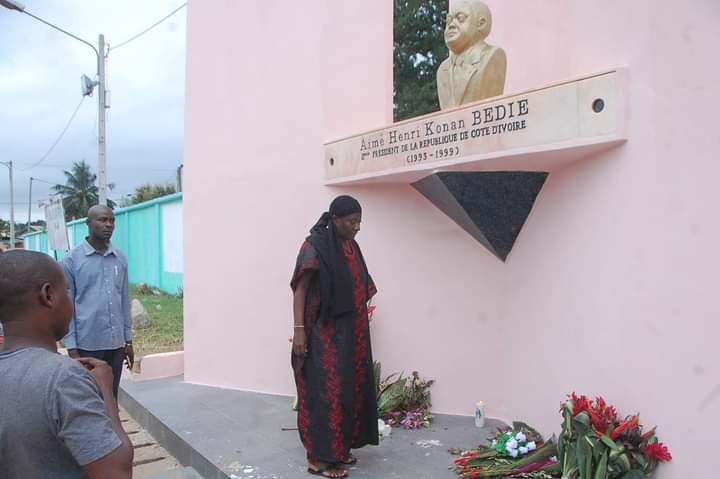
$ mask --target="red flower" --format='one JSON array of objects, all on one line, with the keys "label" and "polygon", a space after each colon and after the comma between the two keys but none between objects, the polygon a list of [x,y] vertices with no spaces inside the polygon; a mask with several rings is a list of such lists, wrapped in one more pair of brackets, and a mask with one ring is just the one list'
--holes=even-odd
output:
[{"label": "red flower", "polygon": [[656,428],[657,427],[653,427],[652,429],[644,433],[641,438],[642,441],[645,441],[653,435],[655,434]]},{"label": "red flower", "polygon": [[373,314],[376,308],[376,306],[369,306],[368,309],[368,314],[371,315]]},{"label": "red flower", "polygon": [[589,412],[592,408],[592,403],[585,395],[577,396],[574,392],[567,398],[573,401],[574,405],[573,416],[576,416],[581,413],[585,411]]},{"label": "red flower", "polygon": [[591,411],[589,411],[594,428],[601,434],[605,434],[611,425],[617,421],[617,413],[614,407],[607,404],[602,397],[598,396],[596,399]]},{"label": "red flower", "polygon": [[666,446],[662,443],[655,443],[649,445],[644,448],[644,452],[649,458],[654,459],[660,462],[664,462],[672,460],[671,454]]},{"label": "red flower", "polygon": [[608,405],[602,397],[597,397],[594,402],[584,395],[579,396],[574,392],[568,396],[568,400],[572,401],[574,405],[572,413],[574,417],[585,411],[589,416],[593,427],[599,434],[605,434],[611,425],[617,422],[617,410],[612,406]]},{"label": "red flower", "polygon": [[614,406],[608,405],[602,397],[598,396],[595,401],[596,405],[595,409],[601,417],[602,416],[605,420],[612,422],[617,421],[617,412]]},{"label": "red flower", "polygon": [[627,419],[621,423],[615,428],[610,436],[611,440],[615,440],[623,433],[635,429],[639,428],[639,416],[635,415]]}]

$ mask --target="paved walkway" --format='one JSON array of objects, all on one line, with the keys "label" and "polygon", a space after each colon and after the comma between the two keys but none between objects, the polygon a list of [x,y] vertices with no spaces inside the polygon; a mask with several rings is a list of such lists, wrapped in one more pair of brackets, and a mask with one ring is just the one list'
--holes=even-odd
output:
[{"label": "paved walkway", "polygon": [[[187,384],[180,377],[142,382],[122,381],[121,403],[136,418],[142,417],[141,423],[166,439],[162,444],[185,464],[193,466],[203,477],[215,479],[307,479],[305,455],[296,431],[283,431],[282,427],[294,427],[296,414],[291,410],[292,397],[269,395]],[[354,452],[360,462],[350,470],[352,479],[458,479],[448,468],[453,458],[446,450],[450,447],[471,447],[483,442],[492,428],[499,426],[499,422],[489,420],[487,429],[476,428],[472,417],[438,415],[431,428],[418,431],[393,430],[391,437],[382,441],[380,447],[367,447]]]},{"label": "paved walkway", "polygon": [[185,468],[172,456],[145,430],[136,423],[122,408],[120,414],[122,424],[134,447],[133,479],[168,479],[175,478],[202,479],[198,474],[193,475],[193,471]]}]

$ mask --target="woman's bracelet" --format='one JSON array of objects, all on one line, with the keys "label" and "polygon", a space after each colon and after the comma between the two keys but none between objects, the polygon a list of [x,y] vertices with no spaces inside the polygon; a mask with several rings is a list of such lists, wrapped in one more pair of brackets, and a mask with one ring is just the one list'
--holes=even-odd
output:
[{"label": "woman's bracelet", "polygon": [[294,325],[294,328],[303,328],[304,330],[305,326],[303,325]]}]

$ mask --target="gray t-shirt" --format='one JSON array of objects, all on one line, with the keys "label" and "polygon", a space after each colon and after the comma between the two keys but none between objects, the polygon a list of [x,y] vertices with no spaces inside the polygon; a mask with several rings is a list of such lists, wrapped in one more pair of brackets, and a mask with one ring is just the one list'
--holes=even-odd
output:
[{"label": "gray t-shirt", "polygon": [[0,478],[5,479],[49,479],[86,478],[83,467],[109,454],[121,445],[121,441],[113,429],[111,420],[106,411],[99,387],[89,372],[76,361],[40,348],[28,347],[0,353]]}]

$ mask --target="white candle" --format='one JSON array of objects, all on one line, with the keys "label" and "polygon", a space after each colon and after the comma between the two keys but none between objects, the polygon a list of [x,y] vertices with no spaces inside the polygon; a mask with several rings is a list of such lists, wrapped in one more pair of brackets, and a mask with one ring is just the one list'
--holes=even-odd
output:
[{"label": "white candle", "polygon": [[479,428],[485,427],[485,406],[483,401],[478,401],[475,406],[475,425]]}]

